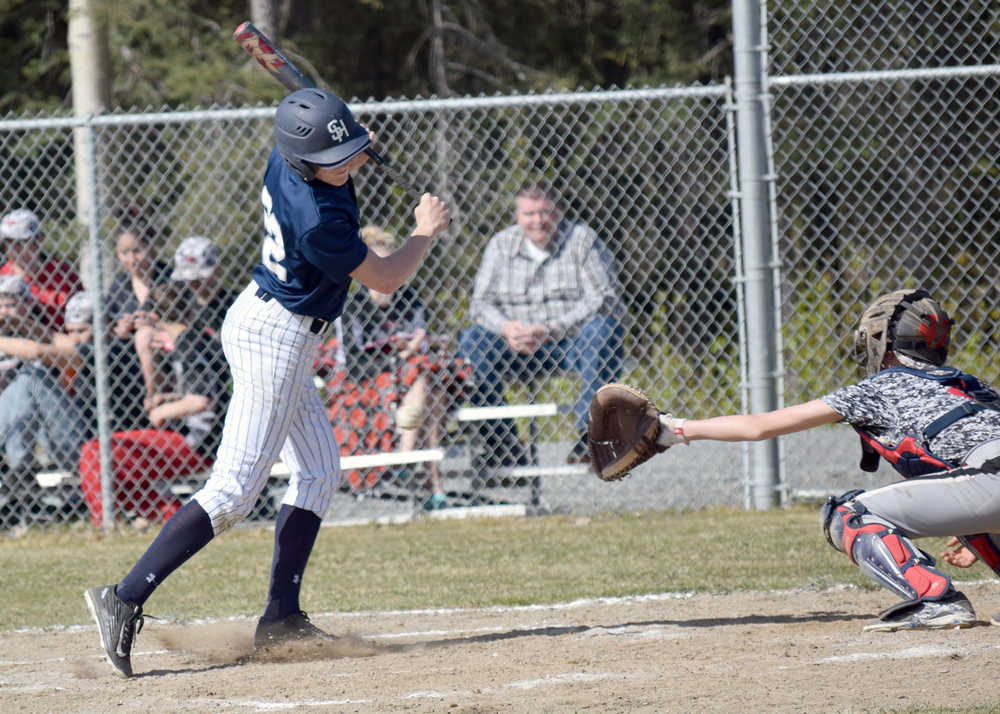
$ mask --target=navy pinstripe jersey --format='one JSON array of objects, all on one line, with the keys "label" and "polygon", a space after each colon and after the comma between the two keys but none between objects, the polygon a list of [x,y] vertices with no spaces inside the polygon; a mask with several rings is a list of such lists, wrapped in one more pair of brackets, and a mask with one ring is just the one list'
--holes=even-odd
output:
[{"label": "navy pinstripe jersey", "polygon": [[353,182],[350,178],[344,186],[338,187],[316,180],[305,182],[287,166],[275,148],[269,158],[261,192],[265,230],[261,261],[253,270],[254,281],[291,312],[330,321],[341,315],[351,281],[350,275],[367,256],[367,247],[360,238],[360,218]]}]

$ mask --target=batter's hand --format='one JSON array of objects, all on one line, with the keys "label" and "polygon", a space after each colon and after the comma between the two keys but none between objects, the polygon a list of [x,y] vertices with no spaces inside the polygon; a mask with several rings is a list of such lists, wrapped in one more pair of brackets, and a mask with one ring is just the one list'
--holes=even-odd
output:
[{"label": "batter's hand", "polygon": [[952,537],[946,545],[954,549],[941,552],[941,559],[953,566],[963,568],[971,567],[978,559],[976,555],[970,550],[960,543],[957,537]]},{"label": "batter's hand", "polygon": [[433,237],[448,227],[450,220],[450,211],[441,199],[428,193],[424,193],[418,205],[414,210],[414,215],[416,219],[416,226],[413,232],[416,235],[424,235]]}]

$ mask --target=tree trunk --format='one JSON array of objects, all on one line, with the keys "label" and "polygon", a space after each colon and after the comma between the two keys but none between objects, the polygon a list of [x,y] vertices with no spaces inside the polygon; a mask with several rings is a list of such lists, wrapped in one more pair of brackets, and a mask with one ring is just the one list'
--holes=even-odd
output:
[{"label": "tree trunk", "polygon": [[[94,15],[95,0],[69,0],[69,10],[67,40],[70,61],[73,109],[76,116],[96,115],[108,110],[110,103],[110,67],[108,43],[106,29]],[[91,170],[85,163],[84,143],[87,129],[75,129],[74,134],[77,201],[77,217],[85,226],[89,222],[91,197],[93,193],[90,183]]]},{"label": "tree trunk", "polygon": [[435,94],[439,97],[446,97],[450,92],[447,84],[446,71],[446,62],[443,37],[443,23],[440,0],[432,0],[432,19],[433,27],[430,57],[431,79],[433,83]]},{"label": "tree trunk", "polygon": [[251,22],[267,36],[273,43],[279,43],[278,13],[276,0],[249,0]]}]

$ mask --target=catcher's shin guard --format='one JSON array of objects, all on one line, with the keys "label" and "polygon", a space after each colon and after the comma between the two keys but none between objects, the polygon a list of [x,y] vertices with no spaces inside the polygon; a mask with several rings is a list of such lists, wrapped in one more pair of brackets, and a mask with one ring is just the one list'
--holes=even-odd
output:
[{"label": "catcher's shin guard", "polygon": [[879,584],[893,591],[909,602],[938,600],[952,591],[950,578],[934,567],[935,561],[930,555],[916,547],[910,539],[898,533],[894,526],[867,512],[863,505],[853,499],[863,491],[852,491],[835,498],[831,497],[823,506],[822,517],[824,531],[832,547],[848,555],[861,570]]}]

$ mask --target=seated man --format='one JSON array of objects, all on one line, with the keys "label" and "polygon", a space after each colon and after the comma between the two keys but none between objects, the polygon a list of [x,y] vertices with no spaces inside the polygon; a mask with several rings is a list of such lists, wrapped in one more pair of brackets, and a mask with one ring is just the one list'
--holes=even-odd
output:
[{"label": "seated man", "polygon": [[[564,219],[555,195],[550,187],[535,183],[524,185],[515,198],[515,223],[491,238],[476,276],[470,311],[473,324],[460,335],[459,354],[471,364],[477,387],[472,393],[475,406],[504,404],[504,383],[511,378],[524,380],[562,370],[578,373],[583,386],[573,412],[580,436],[566,460],[578,463],[589,459],[586,432],[588,410],[592,396],[601,385],[616,378],[620,371],[624,329],[621,321],[626,313],[612,257],[591,227]],[[523,451],[509,419],[482,423],[481,432],[484,442],[482,465],[490,467],[523,463]]]}]

